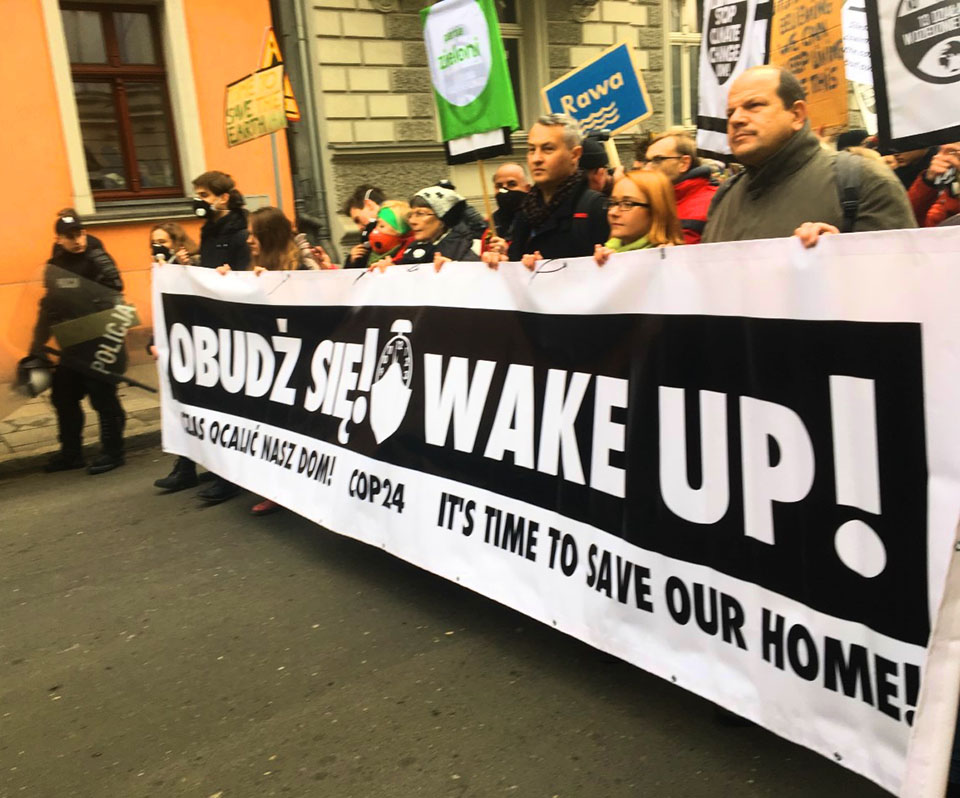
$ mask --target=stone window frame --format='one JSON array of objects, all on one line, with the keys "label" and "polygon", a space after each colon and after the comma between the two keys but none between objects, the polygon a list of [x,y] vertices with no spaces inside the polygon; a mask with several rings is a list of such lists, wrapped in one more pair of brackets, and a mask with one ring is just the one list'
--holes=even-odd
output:
[{"label": "stone window frame", "polygon": [[[115,202],[96,202],[90,186],[76,101],[74,95],[70,60],[59,0],[41,0],[45,27],[72,189],[72,206],[91,223],[190,216],[190,210],[185,198],[126,200]],[[192,177],[205,171],[205,155],[199,118],[199,110],[183,0],[122,0],[125,6],[148,6],[155,9],[161,27],[160,34],[179,162],[182,185],[189,186]],[[91,4],[110,6],[120,5],[114,0],[85,0]]]},{"label": "stone window frame", "polygon": [[[666,128],[678,126],[692,128],[696,126],[697,109],[692,101],[699,79],[699,57],[692,64],[690,56],[691,48],[696,47],[698,56],[702,40],[700,32],[703,0],[662,0],[662,12],[664,43],[664,122]],[[677,81],[680,85],[681,108],[675,108],[673,87]],[[680,53],[680,75],[675,75],[676,70],[673,62],[674,48],[678,48]],[[680,30],[674,30],[673,10],[680,7]]]},{"label": "stone window frame", "polygon": [[533,121],[543,113],[540,88],[549,83],[549,62],[546,37],[547,25],[546,0],[517,0],[518,23],[500,23],[502,37],[519,40],[520,68],[521,106],[523,110],[519,117],[520,128],[514,135],[522,134]]}]

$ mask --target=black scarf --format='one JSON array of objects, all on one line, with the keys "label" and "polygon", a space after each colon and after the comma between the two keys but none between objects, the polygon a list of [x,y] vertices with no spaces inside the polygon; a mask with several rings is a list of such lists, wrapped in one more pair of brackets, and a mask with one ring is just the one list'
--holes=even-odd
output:
[{"label": "black scarf", "polygon": [[520,207],[532,228],[537,228],[544,224],[556,210],[584,180],[584,173],[578,169],[557,187],[549,203],[545,203],[541,189],[538,187],[528,193]]}]

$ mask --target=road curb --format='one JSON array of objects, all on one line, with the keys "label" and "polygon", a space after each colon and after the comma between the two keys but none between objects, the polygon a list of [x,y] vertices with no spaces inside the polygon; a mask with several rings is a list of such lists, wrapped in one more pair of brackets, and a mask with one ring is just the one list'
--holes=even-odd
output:
[{"label": "road curb", "polygon": [[[54,454],[50,451],[25,454],[19,457],[14,457],[0,462],[0,480],[24,473],[38,471],[46,461]],[[159,446],[161,442],[161,432],[159,428],[140,431],[124,437],[124,446],[127,451]],[[99,443],[89,443],[84,448],[84,453],[88,460],[97,452],[99,447]]]}]

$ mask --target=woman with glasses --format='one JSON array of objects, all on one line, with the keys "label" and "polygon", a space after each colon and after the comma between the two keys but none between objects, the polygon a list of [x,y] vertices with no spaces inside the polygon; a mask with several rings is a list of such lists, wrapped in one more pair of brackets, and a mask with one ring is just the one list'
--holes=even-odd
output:
[{"label": "woman with glasses", "polygon": [[[476,261],[480,258],[473,250],[474,237],[471,231],[461,223],[467,207],[466,200],[456,192],[448,188],[435,185],[420,190],[411,199],[407,220],[412,238],[395,263],[399,265],[406,264],[432,263],[438,267],[448,261]],[[391,259],[385,258],[376,265],[389,265]]]},{"label": "woman with glasses", "polygon": [[607,213],[612,237],[604,244],[596,246],[594,256],[598,265],[604,265],[612,254],[648,248],[683,244],[682,231],[676,208],[673,186],[667,178],[659,172],[634,170],[628,173],[615,184],[611,196],[607,201]]}]

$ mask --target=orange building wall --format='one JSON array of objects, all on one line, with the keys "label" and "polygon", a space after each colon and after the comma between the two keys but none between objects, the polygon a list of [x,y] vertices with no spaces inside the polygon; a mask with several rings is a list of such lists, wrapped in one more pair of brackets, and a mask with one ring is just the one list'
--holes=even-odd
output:
[{"label": "orange building wall", "polygon": [[[0,128],[0,161],[4,187],[0,199],[0,384],[11,380],[15,364],[29,344],[42,291],[42,273],[53,242],[53,223],[57,209],[73,204],[72,189],[44,19],[40,0],[18,0],[15,25],[0,26],[0,48],[6,64],[16,64],[18,80],[4,80],[5,122]],[[184,3],[206,167],[230,173],[244,194],[264,194],[275,204],[274,170],[269,136],[227,149],[224,128],[225,86],[257,68],[264,30],[270,23],[269,0],[192,0]],[[130,352],[134,363],[147,357],[139,344],[147,337],[151,323],[149,231],[155,222],[91,225],[88,231],[100,238],[123,272],[126,299],[136,305],[144,327],[131,331]],[[294,206],[285,134],[279,132],[277,138],[284,212],[293,219]],[[195,240],[199,240],[199,223],[179,220]]]}]

